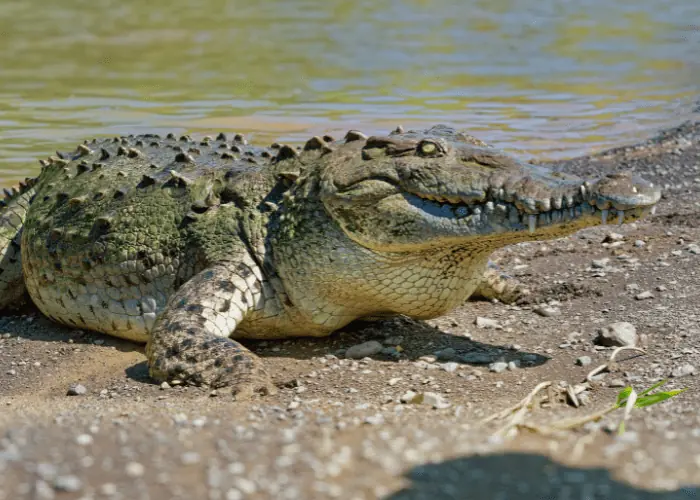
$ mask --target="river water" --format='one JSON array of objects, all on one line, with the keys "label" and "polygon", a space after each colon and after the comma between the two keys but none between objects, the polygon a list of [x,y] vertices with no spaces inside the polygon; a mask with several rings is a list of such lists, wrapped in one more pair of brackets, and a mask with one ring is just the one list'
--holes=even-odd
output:
[{"label": "river water", "polygon": [[700,2],[687,0],[347,0],[187,1],[151,2],[131,0],[3,0],[0,4],[0,185],[38,173],[37,159],[60,149],[71,149],[85,138],[145,132],[208,134],[218,130],[244,132],[260,143],[275,140],[302,142],[313,133],[359,128],[367,133],[385,132],[399,124],[407,127],[444,123],[466,128],[479,137],[524,158],[563,158],[645,138],[658,129],[696,116],[700,82]]}]

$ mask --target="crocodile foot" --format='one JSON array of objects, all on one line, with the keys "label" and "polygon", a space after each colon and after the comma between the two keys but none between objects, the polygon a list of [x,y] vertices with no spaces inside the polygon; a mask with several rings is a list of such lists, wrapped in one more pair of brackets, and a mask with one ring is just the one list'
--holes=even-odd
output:
[{"label": "crocodile foot", "polygon": [[224,387],[230,388],[237,400],[249,398],[256,394],[265,395],[273,394],[276,390],[264,368],[261,360],[234,340],[221,337],[201,337],[196,340],[190,338],[164,349],[155,349],[149,346],[148,352],[150,364],[149,373],[155,380],[180,383],[199,386],[208,386],[215,389]]},{"label": "crocodile foot", "polygon": [[496,299],[503,303],[508,304],[517,303],[527,298],[531,292],[526,286],[516,279],[500,271],[498,267],[494,263],[489,262],[488,266],[476,291],[472,294],[472,298],[480,298],[490,300]]}]

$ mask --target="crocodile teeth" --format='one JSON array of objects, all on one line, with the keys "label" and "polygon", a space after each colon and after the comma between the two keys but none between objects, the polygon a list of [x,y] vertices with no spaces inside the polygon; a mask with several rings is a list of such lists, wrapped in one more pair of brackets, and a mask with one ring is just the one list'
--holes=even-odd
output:
[{"label": "crocodile teeth", "polygon": [[536,228],[536,223],[537,217],[534,215],[529,215],[528,218],[528,222],[529,230],[530,234],[534,233]]},{"label": "crocodile teeth", "polygon": [[617,211],[618,219],[618,225],[622,225],[624,221],[624,215],[625,215],[623,210],[619,210]]},{"label": "crocodile teeth", "polygon": [[607,220],[609,211],[608,209],[604,209],[601,211],[602,215],[602,223],[603,225],[607,224]]}]

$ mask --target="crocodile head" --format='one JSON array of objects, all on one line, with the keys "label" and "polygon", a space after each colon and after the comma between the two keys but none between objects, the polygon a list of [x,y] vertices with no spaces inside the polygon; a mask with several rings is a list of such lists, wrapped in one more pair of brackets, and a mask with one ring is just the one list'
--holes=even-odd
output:
[{"label": "crocodile head", "polygon": [[611,222],[630,222],[651,210],[660,197],[660,189],[651,183],[629,173],[619,173],[589,181],[544,167],[521,162],[487,146],[471,136],[441,126],[421,132],[397,133],[387,136],[369,138],[345,153],[341,162],[330,161],[322,176],[320,195],[327,210],[347,235],[357,243],[372,250],[391,252],[410,252],[432,247],[458,246],[477,241],[491,250],[520,241],[557,238],[574,232],[584,227]]},{"label": "crocodile head", "polygon": [[630,222],[651,211],[661,195],[658,187],[630,174],[616,174],[589,181],[550,169],[518,161],[469,136],[445,127],[437,127],[421,132],[396,132],[388,136],[368,137],[350,131],[343,144],[324,144],[317,138],[291,161],[302,172],[286,195],[278,214],[280,224],[272,232],[274,260],[291,302],[317,323],[336,329],[355,317],[398,313],[422,319],[443,314],[463,302],[477,288],[490,253],[499,248],[522,241],[551,239],[571,234],[584,227],[610,222]]}]

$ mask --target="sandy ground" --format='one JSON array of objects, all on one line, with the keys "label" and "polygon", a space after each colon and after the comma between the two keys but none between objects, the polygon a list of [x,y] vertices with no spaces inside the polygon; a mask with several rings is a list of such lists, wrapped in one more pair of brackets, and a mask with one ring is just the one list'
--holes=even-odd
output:
[{"label": "sandy ground", "polygon": [[[631,226],[600,226],[554,242],[524,244],[501,251],[495,256],[504,269],[529,284],[534,293],[531,302],[517,306],[472,301],[448,316],[424,323],[403,319],[353,325],[329,338],[249,343],[266,360],[280,393],[247,403],[235,402],[223,391],[176,387],[163,388],[148,379],[142,347],[100,335],[57,327],[30,309],[26,315],[0,318],[0,500],[32,498],[226,499],[261,498],[298,499],[334,498],[349,499],[689,499],[698,497],[700,478],[700,417],[696,370],[700,370],[700,258],[693,245],[700,242],[700,125],[688,125],[664,133],[645,144],[563,163],[561,168],[584,176],[630,168],[666,187],[657,215]],[[631,385],[639,391],[669,376],[668,388],[689,388],[686,392],[663,404],[633,411],[624,434],[614,432],[622,412],[618,411],[582,428],[550,433],[552,422],[588,415],[611,405],[622,386]],[[577,408],[567,403],[560,388],[581,383],[593,368],[607,361],[613,348],[600,348],[592,342],[599,328],[621,320],[634,324],[647,353],[621,352],[614,370],[595,379],[580,397],[585,403]],[[554,384],[539,395],[523,422],[540,426],[540,432],[521,427],[513,437],[501,435],[508,418],[481,424],[483,419],[518,402],[542,381]],[[363,360],[345,359],[346,348],[373,340],[380,342],[384,350]],[[497,328],[477,327],[476,317],[492,319]],[[543,317],[535,309],[545,303],[558,314]],[[66,395],[72,384],[83,384],[84,395]],[[498,361],[513,362],[510,369],[496,373]],[[424,401],[404,403],[411,390]],[[592,364],[580,367],[575,361],[586,355]],[[649,290],[651,298],[635,298]]]}]

